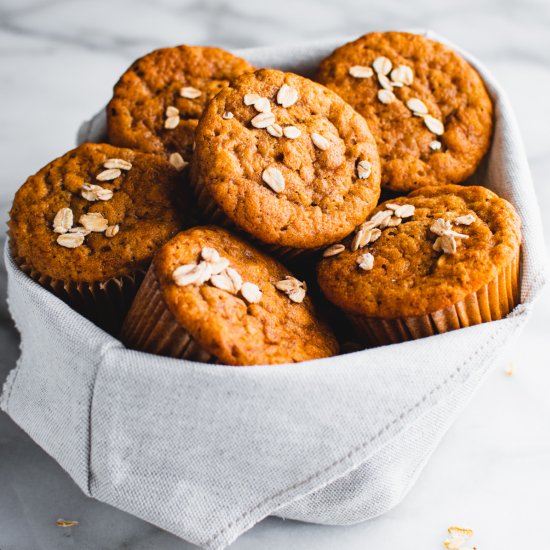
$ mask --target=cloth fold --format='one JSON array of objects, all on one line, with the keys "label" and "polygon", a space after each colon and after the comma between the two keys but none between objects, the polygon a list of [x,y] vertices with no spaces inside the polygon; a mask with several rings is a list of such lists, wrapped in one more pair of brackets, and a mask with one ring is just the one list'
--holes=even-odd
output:
[{"label": "cloth fold", "polygon": [[[238,368],[201,364],[151,355],[127,349],[24,275],[5,251],[9,282],[9,306],[22,337],[22,357],[6,382],[0,406],[62,465],[85,493],[142,518],[206,549],[222,549],[267,515],[328,524],[350,524],[380,515],[398,503],[411,487],[442,436],[522,328],[546,279],[544,246],[540,219],[525,154],[511,108],[498,84],[476,60],[461,52],[478,68],[495,103],[495,133],[490,154],[472,181],[488,186],[515,204],[523,221],[522,302],[506,319],[420,340],[295,365]],[[309,75],[317,62],[344,40],[307,45],[236,51],[257,66],[273,66]],[[80,128],[79,142],[105,140],[105,119],[102,113]],[[430,32],[428,37],[445,41]]]}]

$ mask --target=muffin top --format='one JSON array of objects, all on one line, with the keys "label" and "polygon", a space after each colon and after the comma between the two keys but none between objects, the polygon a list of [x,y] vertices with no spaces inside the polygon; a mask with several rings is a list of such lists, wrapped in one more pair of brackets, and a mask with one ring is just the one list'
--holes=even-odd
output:
[{"label": "muffin top", "polygon": [[[134,148],[147,153],[161,154],[167,158],[176,153],[186,162],[191,159],[195,128],[207,102],[237,76],[255,70],[248,62],[216,47],[183,46],[156,50],[135,61],[121,77],[115,86],[113,96],[107,108],[109,142],[115,145]],[[179,161],[176,155],[173,162]]]},{"label": "muffin top", "polygon": [[424,315],[451,306],[490,282],[517,257],[521,240],[520,219],[512,205],[488,189],[478,186],[467,187],[450,185],[425,187],[408,195],[381,204],[370,218],[346,244],[346,249],[329,257],[333,250],[328,249],[318,266],[318,282],[325,296],[336,305],[349,312],[380,318],[392,318]]},{"label": "muffin top", "polygon": [[182,189],[181,176],[166,160],[159,157],[103,144],[84,144],[50,163],[28,179],[16,194],[10,214],[9,227],[12,247],[19,263],[40,274],[58,280],[80,282],[104,281],[111,278],[129,275],[140,269],[146,269],[157,249],[182,228],[182,205],[179,201]]},{"label": "muffin top", "polygon": [[380,171],[377,149],[365,120],[332,91],[299,75],[263,68],[255,73],[241,76],[216,96],[207,107],[197,129],[192,176],[199,192],[204,193],[239,227],[265,243],[297,248],[316,248],[343,238],[375,208],[379,194]]},{"label": "muffin top", "polygon": [[365,117],[377,142],[382,166],[382,186],[396,191],[407,192],[426,185],[437,185],[462,182],[472,174],[489,147],[492,133],[492,103],[478,73],[458,54],[446,46],[420,35],[400,32],[369,33],[339,48],[321,62],[316,79],[335,91]]},{"label": "muffin top", "polygon": [[165,302],[177,321],[204,349],[218,358],[221,363],[232,365],[244,365],[288,363],[330,356],[338,353],[338,345],[328,326],[318,319],[304,285],[293,277],[285,267],[226,230],[211,226],[193,228],[178,234],[161,248],[155,256],[153,264]]}]

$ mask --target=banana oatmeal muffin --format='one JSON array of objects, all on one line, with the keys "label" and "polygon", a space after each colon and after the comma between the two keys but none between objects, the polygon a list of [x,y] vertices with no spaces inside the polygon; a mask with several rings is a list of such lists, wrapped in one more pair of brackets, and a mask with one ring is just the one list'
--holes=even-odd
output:
[{"label": "banana oatmeal muffin", "polygon": [[84,144],[50,163],[28,179],[16,194],[10,214],[9,226],[11,250],[16,263],[34,279],[104,327],[112,329],[124,314],[156,250],[185,226],[182,213],[185,206],[180,200],[182,192],[181,174],[165,160],[159,157],[103,144]]},{"label": "banana oatmeal muffin", "polygon": [[366,119],[378,145],[382,168],[382,186],[394,191],[407,192],[426,185],[439,185],[462,182],[473,174],[491,144],[493,107],[491,100],[477,71],[457,53],[448,47],[421,35],[401,32],[374,32],[366,35],[337,49],[320,64],[316,79],[337,93]]},{"label": "banana oatmeal muffin", "polygon": [[318,282],[325,296],[345,312],[355,326],[364,344],[387,344],[427,336],[502,318],[510,312],[519,301],[519,259],[521,239],[520,219],[513,206],[490,190],[479,186],[450,185],[425,187],[408,195],[381,204],[367,222],[360,226],[354,236],[345,243],[328,248],[318,266]]},{"label": "banana oatmeal muffin", "polygon": [[208,105],[199,123],[191,175],[201,209],[211,221],[243,230],[278,254],[290,257],[306,250],[314,250],[343,238],[364,220],[377,203],[380,191],[380,166],[375,142],[364,119],[332,91],[301,76],[270,69],[263,69],[251,74],[243,75],[217,95]]},{"label": "banana oatmeal muffin", "polygon": [[238,76],[255,70],[248,62],[219,48],[182,45],[175,47],[156,50],[135,61],[115,85],[113,96],[107,108],[108,132],[109,142],[118,146],[133,148],[145,152],[163,155],[179,168],[184,168],[191,158],[195,129],[202,112],[209,100]]},{"label": "banana oatmeal muffin", "polygon": [[224,229],[213,227],[196,227],[180,233],[163,246],[156,255],[124,324],[121,339],[128,347],[162,355],[230,365],[249,365],[290,363],[331,356],[338,353],[338,345],[329,327],[317,317],[305,284],[294,278],[288,270],[276,261]]}]

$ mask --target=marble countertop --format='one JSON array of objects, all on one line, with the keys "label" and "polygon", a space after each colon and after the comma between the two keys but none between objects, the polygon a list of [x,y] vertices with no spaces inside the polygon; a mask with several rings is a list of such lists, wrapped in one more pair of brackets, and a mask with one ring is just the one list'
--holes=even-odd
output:
[{"label": "marble countertop", "polygon": [[[269,3],[260,1],[198,0],[2,0],[0,7],[0,166],[0,222],[5,222],[13,193],[28,175],[73,146],[77,125],[104,105],[118,76],[135,58],[155,48],[178,43],[210,44],[233,48],[315,40],[322,37],[361,34],[370,30],[418,27],[435,29],[479,57],[492,71],[510,95],[524,138],[542,212],[550,211],[550,100],[550,5],[547,0],[436,1],[284,0]],[[412,491],[400,505],[380,518],[351,527],[328,527],[267,518],[231,546],[236,550],[258,549],[418,549],[441,548],[447,526],[455,523],[475,529],[475,545],[481,550],[509,548],[543,548],[547,542],[550,484],[550,365],[548,339],[550,324],[550,289],[546,289],[525,331],[506,363],[499,366],[479,391],[438,448]],[[0,550],[128,549],[183,550],[193,546],[140,520],[82,495],[69,476],[4,414],[0,413]],[[5,272],[0,266],[0,385],[18,356],[18,337],[5,306]],[[56,518],[78,519],[81,525],[67,530],[55,526]],[[547,244],[550,240],[550,218],[543,215]]]}]

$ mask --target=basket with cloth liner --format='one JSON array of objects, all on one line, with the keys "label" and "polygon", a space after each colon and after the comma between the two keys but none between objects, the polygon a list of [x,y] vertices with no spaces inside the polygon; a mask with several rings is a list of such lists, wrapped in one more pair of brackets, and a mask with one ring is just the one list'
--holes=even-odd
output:
[{"label": "basket with cloth liner", "polygon": [[[129,350],[21,272],[5,249],[10,310],[22,335],[21,357],[6,382],[0,402],[1,408],[66,470],[85,494],[135,515],[204,548],[222,549],[268,514],[314,523],[345,525],[373,518],[395,506],[411,488],[440,439],[527,321],[534,301],[545,282],[545,255],[540,218],[525,154],[512,110],[500,86],[474,58],[430,31],[427,37],[449,44],[471,62],[482,75],[495,107],[495,131],[490,152],[470,181],[488,187],[513,204],[522,218],[521,303],[504,319],[427,338],[294,365],[238,368],[179,360]],[[306,75],[343,40],[301,45],[242,50],[235,52],[257,66],[274,67]],[[81,127],[78,142],[105,140],[104,111]]]}]

